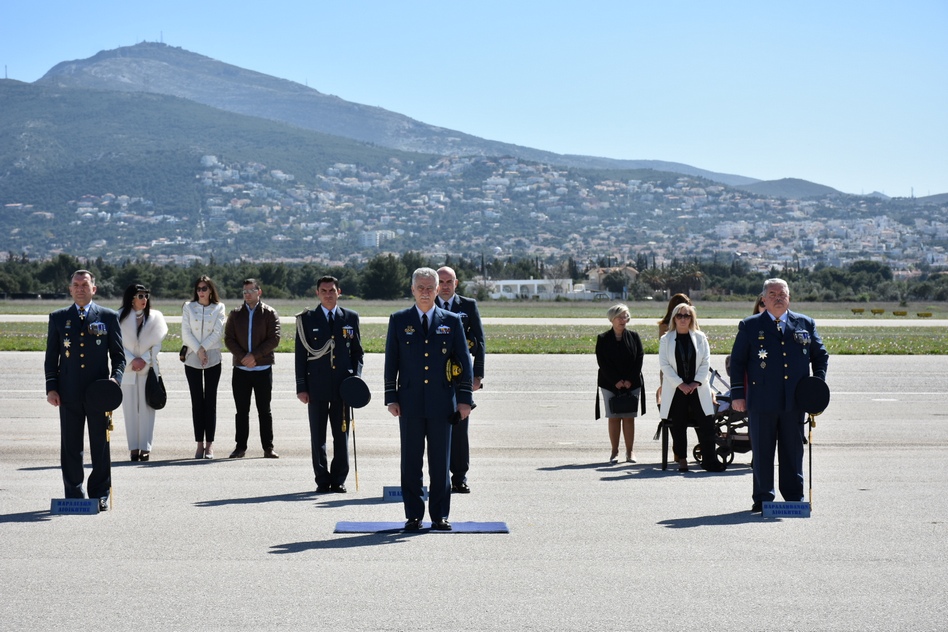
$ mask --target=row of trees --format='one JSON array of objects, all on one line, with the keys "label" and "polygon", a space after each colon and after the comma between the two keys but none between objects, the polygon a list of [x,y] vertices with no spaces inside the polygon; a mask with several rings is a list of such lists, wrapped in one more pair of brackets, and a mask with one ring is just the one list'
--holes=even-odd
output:
[{"label": "row of trees", "polygon": [[[258,278],[270,298],[312,297],[317,279],[327,274],[339,278],[343,293],[368,299],[398,299],[409,295],[410,273],[420,266],[452,266],[462,281],[483,275],[496,279],[546,278],[584,280],[586,270],[571,258],[551,265],[531,258],[478,260],[453,257],[435,261],[413,251],[401,255],[381,254],[366,262],[334,267],[312,264],[256,263],[195,263],[189,266],[161,266],[139,260],[114,263],[101,260],[83,261],[64,253],[48,260],[29,260],[26,256],[10,257],[0,264],[0,295],[13,296],[62,295],[66,290],[71,272],[84,267],[95,273],[100,294],[106,297],[118,297],[130,283],[144,283],[157,297],[190,297],[196,279],[205,273],[215,280],[224,297],[238,297],[244,278]],[[895,279],[890,268],[881,262],[858,261],[844,268],[828,267],[771,269],[767,274],[750,270],[744,260],[674,261],[669,265],[657,265],[643,255],[633,264],[640,273],[633,284],[619,267],[621,263],[608,257],[589,265],[618,268],[603,279],[604,290],[636,299],[702,291],[705,300],[743,299],[757,295],[766,276],[779,276],[791,283],[795,300],[816,301],[948,301],[948,272],[929,271],[909,280]],[[486,288],[479,286],[479,299],[486,299]]]},{"label": "row of trees", "polygon": [[727,263],[708,261],[673,262],[670,266],[642,270],[636,285],[630,292],[636,298],[660,289],[672,293],[700,290],[704,292],[704,300],[737,296],[753,296],[760,292],[762,282],[769,277],[780,277],[790,282],[794,299],[798,301],[848,302],[893,301],[904,303],[911,301],[948,301],[948,272],[927,270],[909,279],[896,279],[891,269],[884,263],[873,261],[857,261],[845,267],[818,266],[812,269],[789,266],[782,269],[772,268],[768,273],[752,272],[743,260],[735,259]]},{"label": "row of trees", "polygon": [[449,265],[456,269],[460,279],[471,278],[480,267],[472,262],[449,257],[443,262],[432,262],[413,251],[399,256],[382,254],[362,265],[326,266],[314,264],[289,265],[282,263],[258,263],[242,262],[221,264],[212,260],[209,264],[195,263],[189,266],[161,266],[139,260],[114,263],[101,260],[83,261],[73,256],[62,254],[48,260],[30,260],[25,257],[11,257],[0,265],[0,295],[23,297],[62,295],[66,292],[70,276],[76,269],[88,269],[95,275],[99,294],[105,297],[120,297],[127,286],[133,283],[143,283],[158,297],[191,297],[196,279],[205,274],[212,278],[225,297],[239,297],[244,278],[257,278],[270,298],[289,298],[313,296],[317,279],[326,275],[338,277],[343,293],[370,299],[395,299],[409,296],[410,272],[419,267]]}]

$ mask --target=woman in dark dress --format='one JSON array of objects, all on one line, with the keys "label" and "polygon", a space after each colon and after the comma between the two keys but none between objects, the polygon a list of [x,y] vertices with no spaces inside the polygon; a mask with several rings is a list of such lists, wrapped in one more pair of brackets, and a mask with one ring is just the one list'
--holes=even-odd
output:
[{"label": "woman in dark dress", "polygon": [[681,303],[672,310],[673,327],[660,339],[659,359],[663,377],[663,387],[666,393],[662,400],[660,411],[661,418],[672,420],[673,449],[681,472],[688,472],[687,449],[687,428],[689,424],[695,425],[701,447],[702,468],[711,471],[721,471],[726,467],[717,459],[713,420],[714,408],[710,383],[710,348],[706,335],[698,329],[695,307]]},{"label": "woman in dark dress", "polygon": [[618,304],[608,310],[607,315],[612,325],[611,329],[599,335],[596,344],[596,355],[599,369],[597,379],[599,390],[597,394],[596,419],[600,418],[600,394],[603,400],[603,413],[608,419],[609,434],[611,445],[610,464],[617,464],[620,433],[625,435],[626,462],[632,463],[636,462],[633,450],[636,411],[619,413],[612,411],[611,401],[616,394],[625,389],[639,389],[639,397],[644,413],[644,400],[642,396],[642,382],[643,348],[639,335],[626,327],[631,317],[627,305]]}]

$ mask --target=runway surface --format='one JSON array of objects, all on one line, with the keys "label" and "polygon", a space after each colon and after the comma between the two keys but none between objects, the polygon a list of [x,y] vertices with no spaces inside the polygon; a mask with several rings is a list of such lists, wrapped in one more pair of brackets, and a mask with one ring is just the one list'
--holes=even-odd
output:
[{"label": "runway surface", "polygon": [[[948,411],[945,407],[948,356],[832,356],[828,378],[833,400],[814,430],[811,519],[765,519],[751,513],[750,454],[739,455],[725,474],[660,470],[660,442],[652,440],[658,420],[653,394],[658,382],[657,356],[645,358],[649,411],[636,423],[636,463],[609,466],[606,421],[594,419],[595,356],[487,356],[487,378],[472,420],[471,494],[453,497],[451,519],[458,522],[505,522],[510,534],[333,534],[336,523],[403,521],[402,505],[383,500],[382,487],[399,484],[398,425],[382,406],[382,355],[367,355],[365,372],[374,400],[356,416],[359,491],[353,471],[345,495],[315,495],[305,408],[295,397],[292,355],[280,354],[274,369],[275,461],[261,458],[255,411],[251,416],[251,447],[243,460],[194,461],[189,399],[182,366],[173,352],[160,354],[170,402],[159,414],[151,462],[129,463],[121,412],[112,438],[114,510],[98,516],[51,516],[49,499],[61,497],[58,415],[43,394],[43,353],[0,353],[0,540],[0,619],[5,630],[235,630],[681,630],[943,630],[948,619]],[[233,448],[234,410],[227,367],[221,384],[216,454],[225,458]],[[712,363],[723,371],[722,356]]]}]

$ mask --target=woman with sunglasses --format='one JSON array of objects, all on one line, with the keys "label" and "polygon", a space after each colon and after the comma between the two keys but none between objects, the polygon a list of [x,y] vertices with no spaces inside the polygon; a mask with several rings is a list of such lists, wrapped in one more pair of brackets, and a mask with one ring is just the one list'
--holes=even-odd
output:
[{"label": "woman with sunglasses", "polygon": [[148,372],[152,367],[159,371],[157,362],[162,343],[169,329],[161,312],[150,309],[150,292],[142,283],[128,285],[124,293],[119,318],[126,358],[126,370],[121,384],[123,395],[122,407],[126,430],[126,435],[132,461],[149,461],[152,446],[156,411],[147,404],[145,394]]},{"label": "woman with sunglasses", "polygon": [[688,472],[687,447],[687,425],[695,425],[701,449],[701,468],[710,471],[723,471],[726,467],[716,456],[713,416],[714,410],[710,385],[710,347],[706,336],[698,327],[695,308],[689,304],[683,303],[673,307],[671,320],[673,325],[660,340],[659,357],[665,394],[662,398],[660,409],[660,418],[672,420],[673,451],[676,456],[680,472]]},{"label": "woman with sunglasses", "polygon": [[186,376],[191,398],[194,435],[197,446],[194,458],[214,459],[213,446],[216,429],[216,410],[217,392],[222,370],[222,343],[225,314],[224,304],[220,302],[217,287],[207,275],[203,275],[195,282],[192,300],[184,303],[182,317],[182,340],[186,348],[184,360]]}]

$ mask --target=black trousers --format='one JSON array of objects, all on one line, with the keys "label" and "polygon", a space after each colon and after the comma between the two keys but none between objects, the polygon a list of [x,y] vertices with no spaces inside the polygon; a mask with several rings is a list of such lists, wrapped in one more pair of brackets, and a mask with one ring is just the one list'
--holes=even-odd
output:
[{"label": "black trousers", "polygon": [[83,454],[85,427],[88,422],[92,469],[88,481],[88,498],[99,498],[108,496],[111,485],[110,462],[110,448],[106,438],[108,423],[105,413],[88,411],[82,404],[62,402],[60,406],[61,448],[61,466],[66,498],[84,498],[83,483],[84,477]]},{"label": "black trousers", "polygon": [[470,463],[469,432],[469,428],[470,418],[469,417],[456,424],[452,430],[451,449],[450,466],[452,485],[459,485],[466,482]]},{"label": "black trousers", "polygon": [[191,398],[192,418],[195,442],[211,442],[215,441],[216,425],[217,393],[222,371],[222,365],[218,364],[211,367],[200,369],[185,365],[185,371]]},{"label": "black trousers", "polygon": [[424,473],[423,467],[427,443],[427,457],[429,473],[429,500],[428,511],[432,521],[450,517],[451,483],[449,467],[452,435],[452,426],[447,418],[436,419],[400,416],[399,421],[401,448],[401,483],[406,519],[420,519],[424,517],[425,506],[423,498]]},{"label": "black trousers", "polygon": [[253,395],[258,413],[261,444],[264,450],[273,448],[273,423],[271,409],[272,385],[272,367],[257,371],[249,371],[233,368],[232,387],[236,409],[235,422],[236,429],[235,440],[237,450],[246,451],[249,437],[249,418],[251,399]]},{"label": "black trousers", "polygon": [[[345,432],[342,429],[344,409],[342,398],[331,401],[316,401],[311,398],[308,407],[313,465],[316,485],[320,487],[344,484],[349,471],[348,452],[348,425]],[[327,447],[327,420],[333,437],[333,457],[331,465],[328,460]]]},{"label": "black trousers", "polygon": [[694,425],[702,451],[703,459],[715,455],[716,445],[715,446],[713,416],[704,414],[699,397],[698,392],[694,390],[691,394],[686,395],[676,388],[669,412],[669,417],[672,422],[673,453],[679,458],[688,458],[687,431],[688,425]]}]

